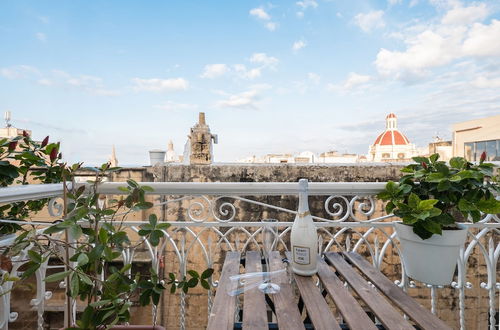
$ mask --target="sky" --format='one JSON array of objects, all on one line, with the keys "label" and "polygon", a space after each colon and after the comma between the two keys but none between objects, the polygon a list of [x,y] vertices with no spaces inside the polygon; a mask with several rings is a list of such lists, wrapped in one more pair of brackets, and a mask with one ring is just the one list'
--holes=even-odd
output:
[{"label": "sky", "polygon": [[0,112],[11,110],[13,126],[32,130],[34,137],[61,141],[64,159],[70,162],[83,161],[87,164],[100,164],[108,160],[114,144],[120,165],[148,165],[148,150],[166,148],[169,140],[173,141],[176,152],[182,154],[189,130],[197,120],[198,112],[204,111],[211,131],[219,136],[219,144],[214,147],[215,162],[230,162],[253,155],[260,156],[270,153],[322,152],[331,150],[364,154],[385,126],[385,116],[392,111],[397,115],[400,130],[419,147],[426,146],[436,135],[451,140],[451,125],[457,122],[500,114],[500,3],[496,1],[414,0],[365,1],[331,0],[275,1],[96,1],[0,0]]}]

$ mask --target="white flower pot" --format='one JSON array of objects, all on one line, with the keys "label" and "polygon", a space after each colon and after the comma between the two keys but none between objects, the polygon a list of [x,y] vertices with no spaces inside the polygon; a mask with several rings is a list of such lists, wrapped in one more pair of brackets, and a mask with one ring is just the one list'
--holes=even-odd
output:
[{"label": "white flower pot", "polygon": [[397,235],[401,243],[402,259],[407,275],[412,278],[425,283],[437,285],[447,285],[451,283],[453,278],[459,254],[460,248],[464,246],[467,236],[467,229],[463,226],[459,225],[461,229],[455,230],[443,230],[442,235],[434,235],[428,239],[424,240],[415,234],[412,227],[399,222],[395,222],[395,227]]}]

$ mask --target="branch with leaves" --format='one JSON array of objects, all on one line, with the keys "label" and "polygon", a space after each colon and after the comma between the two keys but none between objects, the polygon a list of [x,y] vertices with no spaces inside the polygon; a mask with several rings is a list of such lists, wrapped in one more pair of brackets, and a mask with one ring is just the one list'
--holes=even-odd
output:
[{"label": "branch with leaves", "polygon": [[[139,226],[139,242],[132,242],[123,225],[129,215],[134,212],[151,209],[153,204],[145,200],[146,192],[152,191],[151,187],[141,186],[133,180],[127,180],[127,186],[122,188],[124,195],[118,199],[106,199],[97,190],[104,177],[121,168],[111,168],[109,164],[104,164],[98,168],[84,168],[96,173],[94,179],[66,193],[66,215],[63,220],[40,232],[32,228],[20,228],[20,233],[12,246],[8,248],[5,255],[14,255],[23,249],[30,248],[28,255],[29,260],[24,267],[23,279],[30,277],[45,263],[52,258],[65,265],[65,270],[46,277],[45,282],[55,282],[66,280],[68,284],[67,294],[72,298],[86,301],[86,308],[74,325],[74,329],[101,329],[128,322],[130,318],[130,308],[136,298],[140,305],[159,304],[161,295],[168,288],[172,294],[178,289],[186,293],[199,284],[206,289],[210,289],[209,280],[213,272],[209,267],[200,274],[192,269],[187,272],[188,278],[177,279],[173,272],[160,276],[155,267],[151,267],[148,274],[138,272],[132,273],[132,264],[123,264],[121,257],[125,250],[137,248],[147,240],[155,247],[160,245],[170,224],[159,222],[155,214],[150,215],[147,222]],[[61,174],[65,180],[70,179],[81,164],[73,167],[62,167]],[[61,235],[68,238],[61,239]]]}]

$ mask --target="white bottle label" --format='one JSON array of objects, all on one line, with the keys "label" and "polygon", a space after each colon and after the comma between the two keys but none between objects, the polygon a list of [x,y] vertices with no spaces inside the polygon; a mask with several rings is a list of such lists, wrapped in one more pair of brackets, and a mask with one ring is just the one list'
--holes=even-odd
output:
[{"label": "white bottle label", "polygon": [[305,265],[311,264],[310,263],[310,250],[308,247],[294,246],[293,249],[293,254],[294,262],[298,264]]}]

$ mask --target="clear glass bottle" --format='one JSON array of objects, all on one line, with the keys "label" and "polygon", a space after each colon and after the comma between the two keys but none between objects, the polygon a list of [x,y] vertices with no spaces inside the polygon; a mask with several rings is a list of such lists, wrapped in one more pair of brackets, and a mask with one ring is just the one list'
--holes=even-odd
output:
[{"label": "clear glass bottle", "polygon": [[292,269],[296,274],[304,276],[311,276],[317,273],[318,241],[316,226],[315,228],[312,217],[309,210],[308,199],[308,179],[299,179],[299,200],[298,213],[293,224],[291,234]]}]

